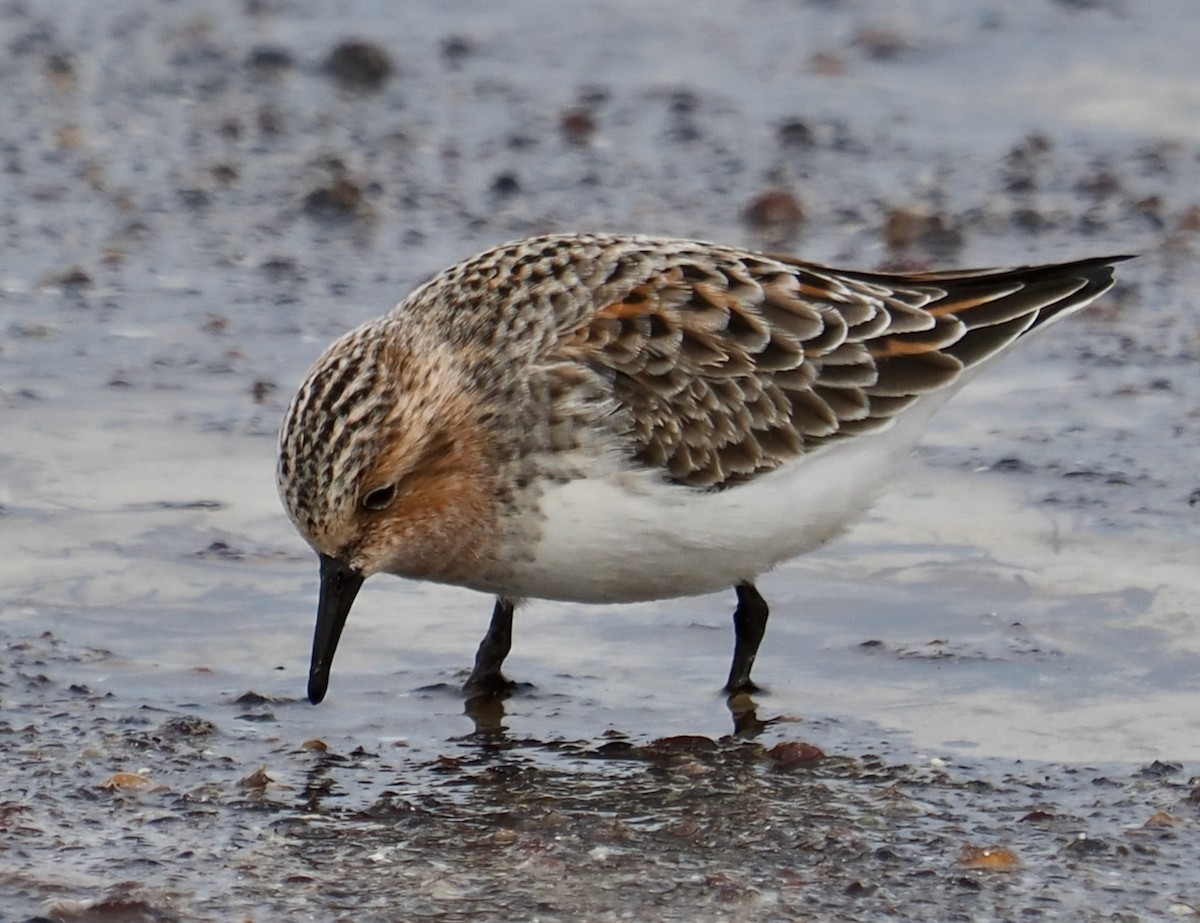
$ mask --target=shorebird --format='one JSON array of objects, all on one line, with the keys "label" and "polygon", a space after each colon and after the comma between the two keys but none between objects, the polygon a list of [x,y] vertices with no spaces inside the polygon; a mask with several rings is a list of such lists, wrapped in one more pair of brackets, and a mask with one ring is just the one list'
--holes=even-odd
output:
[{"label": "shorebird", "polygon": [[281,497],[292,522],[320,557],[320,590],[308,689],[313,704],[325,697],[335,649],[363,579],[380,572],[467,587],[496,595],[495,610],[465,687],[471,693],[502,694],[511,686],[500,670],[511,645],[514,606],[526,597],[610,604],[691,595],[732,587],[736,593],[734,655],[725,688],[731,693],[756,689],[750,674],[768,619],[768,606],[754,585],[761,573],[830,541],[867,509],[884,487],[894,464],[913,448],[931,414],[989,361],[1026,335],[1084,307],[1111,287],[1118,256],[1023,268],[893,274],[836,270],[794,259],[697,241],[597,234],[555,234],[508,243],[451,266],[420,286],[389,313],[344,335],[314,363],[283,420],[277,476]]}]

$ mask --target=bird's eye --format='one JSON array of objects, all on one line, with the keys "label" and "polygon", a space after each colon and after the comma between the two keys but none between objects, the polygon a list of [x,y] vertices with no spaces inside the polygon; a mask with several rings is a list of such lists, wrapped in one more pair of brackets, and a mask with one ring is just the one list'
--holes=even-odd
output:
[{"label": "bird's eye", "polygon": [[363,496],[361,504],[364,509],[374,511],[380,511],[389,506],[396,494],[396,485],[385,485],[372,490]]}]

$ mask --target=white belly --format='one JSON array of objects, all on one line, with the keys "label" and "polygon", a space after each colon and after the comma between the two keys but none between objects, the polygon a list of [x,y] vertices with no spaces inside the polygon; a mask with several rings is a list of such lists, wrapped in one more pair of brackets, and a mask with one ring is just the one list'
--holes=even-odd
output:
[{"label": "white belly", "polygon": [[887,483],[891,468],[912,449],[935,406],[913,407],[884,431],[836,442],[775,471],[724,491],[706,492],[667,483],[653,472],[618,469],[547,488],[538,505],[541,533],[531,557],[515,564],[511,591],[514,596],[585,602],[625,602],[692,595],[726,588],[757,577],[782,562],[812,550],[838,535],[873,503]]}]

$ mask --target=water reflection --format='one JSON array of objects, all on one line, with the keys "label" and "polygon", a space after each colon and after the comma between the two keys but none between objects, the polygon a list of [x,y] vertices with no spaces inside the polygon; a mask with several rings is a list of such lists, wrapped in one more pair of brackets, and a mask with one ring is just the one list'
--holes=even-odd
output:
[{"label": "water reflection", "polygon": [[[464,701],[463,714],[473,723],[473,731],[464,738],[492,742],[504,737],[508,729],[504,722],[506,717],[505,703],[513,694],[534,689],[530,684],[520,684],[502,694],[468,694]],[[755,738],[776,720],[759,718],[759,704],[748,692],[739,692],[727,696],[725,703],[732,720],[732,737],[747,740]]]},{"label": "water reflection", "polygon": [[506,713],[504,703],[508,695],[500,696],[481,694],[466,697],[464,704],[464,714],[475,724],[471,737],[484,740],[493,740],[504,735],[508,728],[503,723]]},{"label": "water reflection", "polygon": [[738,692],[727,697],[726,704],[732,717],[735,737],[750,739],[757,736],[768,727],[771,721],[758,718],[758,704],[747,692]]}]

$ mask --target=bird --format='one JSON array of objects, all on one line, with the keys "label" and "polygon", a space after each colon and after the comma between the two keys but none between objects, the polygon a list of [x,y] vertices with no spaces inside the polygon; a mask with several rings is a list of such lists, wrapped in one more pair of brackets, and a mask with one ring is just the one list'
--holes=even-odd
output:
[{"label": "bird", "polygon": [[318,556],[320,585],[307,692],[314,705],[327,694],[333,658],[356,595],[366,578],[378,573],[469,588],[495,596],[492,617],[463,689],[467,694],[502,697],[514,687],[501,670],[511,647],[515,607],[528,598],[595,604],[656,600],[734,589],[734,650],[725,692],[759,691],[751,676],[770,610],[754,584],[764,573],[837,537],[875,502],[896,463],[913,449],[931,415],[982,367],[1029,334],[1082,309],[1113,286],[1116,256],[1016,268],[888,273],[832,269],[798,259],[696,240],[599,233],[557,233],[506,242],[429,277],[390,312],[343,335],[314,362],[283,418],[276,474],[281,501],[293,524]]}]

